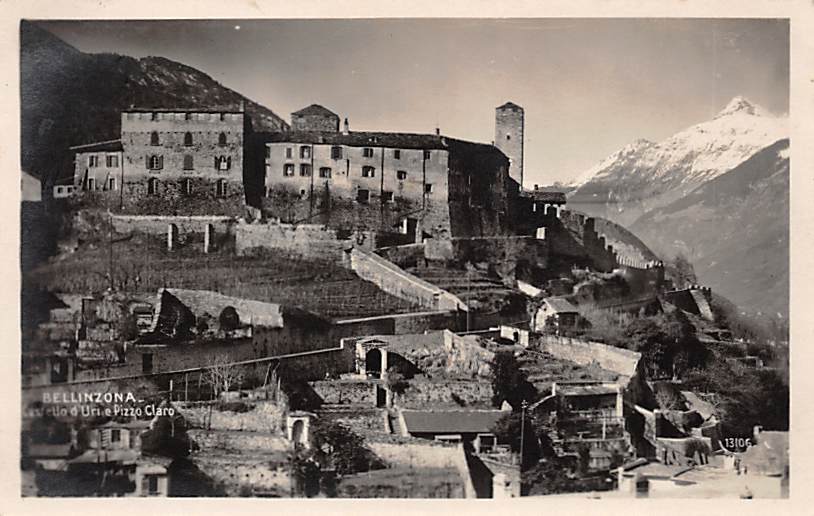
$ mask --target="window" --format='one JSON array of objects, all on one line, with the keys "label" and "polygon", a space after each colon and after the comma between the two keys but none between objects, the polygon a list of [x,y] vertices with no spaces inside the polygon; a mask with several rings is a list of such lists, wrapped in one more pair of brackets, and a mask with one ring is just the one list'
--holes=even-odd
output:
[{"label": "window", "polygon": [[431,151],[429,150],[424,150],[423,152],[423,156],[425,160],[427,160],[431,158]]},{"label": "window", "polygon": [[265,149],[265,158],[268,159],[271,157],[271,148],[268,146],[266,146]]},{"label": "window", "polygon": [[183,158],[183,169],[186,170],[192,170],[194,169],[193,156],[191,155],[184,155]]},{"label": "window", "polygon": [[367,147],[363,149],[363,157],[368,158],[372,158],[373,156],[373,149],[368,147]]},{"label": "window", "polygon": [[163,168],[163,156],[156,155],[152,155],[147,158],[147,168],[150,170],[159,170]]},{"label": "window", "polygon": [[[227,137],[225,133],[221,132],[218,137],[218,145],[221,146],[226,146],[227,144]],[[268,157],[268,148],[266,149],[267,155],[266,157]]]},{"label": "window", "polygon": [[506,138],[507,142],[509,140],[511,140],[511,136],[508,134],[507,133]]},{"label": "window", "polygon": [[87,190],[90,191],[95,191],[96,189],[96,182],[95,178],[88,178],[87,181]]},{"label": "window", "polygon": [[394,196],[393,192],[389,191],[383,191],[382,194],[382,201],[385,202],[393,202],[394,200]]},{"label": "window", "polygon": [[429,183],[425,184],[424,192],[429,194],[433,192],[433,184]]},{"label": "window", "polygon": [[118,156],[116,155],[107,155],[106,158],[106,165],[109,169],[110,168],[118,167]]},{"label": "window", "polygon": [[185,113],[184,115],[184,119],[188,121],[192,119],[191,113]]},{"label": "window", "polygon": [[311,165],[307,164],[301,164],[300,167],[300,176],[305,177],[310,177],[311,175]]},{"label": "window", "polygon": [[152,113],[151,114],[151,120],[154,121],[158,120],[158,114],[154,112]]},{"label": "window", "polygon": [[216,193],[217,197],[226,197],[227,193],[227,184],[225,180],[221,179],[217,181],[216,188]]},{"label": "window", "polygon": [[121,441],[121,430],[119,429],[111,429],[111,433],[110,440],[113,443]]},{"label": "window", "polygon": [[184,179],[181,181],[181,185],[182,193],[186,195],[190,195],[192,192],[192,183],[191,179]]},{"label": "window", "polygon": [[263,196],[265,197],[269,197],[270,191],[269,187],[268,186],[264,186],[264,191]]},{"label": "window", "polygon": [[187,131],[184,135],[184,145],[187,146],[193,146],[193,138],[192,133],[188,132]]},{"label": "window", "polygon": [[286,148],[286,154],[285,152],[286,159],[291,159],[293,156],[293,151],[291,147],[287,147],[289,148]]},{"label": "window", "polygon": [[148,193],[149,195],[153,195],[157,194],[158,188],[158,180],[154,178],[150,178],[148,181]]},{"label": "window", "polygon": [[108,178],[108,190],[116,190],[116,179],[115,177],[112,177]]},{"label": "window", "polygon": [[311,147],[309,146],[301,146],[300,149],[300,158],[303,159],[310,159],[311,155]]},{"label": "window", "polygon": [[342,159],[342,147],[338,146],[333,146],[331,149],[331,158],[334,159]]},{"label": "window", "polygon": [[91,167],[98,167],[98,156],[96,155],[90,155],[88,158],[88,166]]},{"label": "window", "polygon": [[365,204],[369,202],[369,190],[363,189],[359,189],[357,193],[357,202],[361,203],[365,203]]},{"label": "window", "polygon": [[159,136],[158,132],[154,131],[150,133],[150,145],[155,146],[156,146],[160,145]]},{"label": "window", "polygon": [[284,176],[293,176],[294,174],[294,164],[286,164],[285,163],[283,172]]},{"label": "window", "polygon": [[214,158],[214,165],[216,170],[222,171],[226,171],[230,170],[231,166],[231,157],[223,156],[218,156]]},{"label": "window", "polygon": [[362,177],[368,178],[372,178],[375,177],[375,168],[371,166],[366,166],[362,167]]},{"label": "window", "polygon": [[331,176],[331,168],[327,167],[321,167],[319,170],[319,177],[322,178],[330,178]]},{"label": "window", "polygon": [[225,113],[220,113],[219,116],[219,120],[221,121],[225,121],[226,115]]},{"label": "window", "polygon": [[403,170],[399,170],[398,172],[397,170],[397,179],[400,180],[406,180],[407,176],[407,172]]},{"label": "window", "polygon": [[400,160],[401,154],[399,149],[395,149],[397,150],[394,150],[394,159],[399,160]]}]

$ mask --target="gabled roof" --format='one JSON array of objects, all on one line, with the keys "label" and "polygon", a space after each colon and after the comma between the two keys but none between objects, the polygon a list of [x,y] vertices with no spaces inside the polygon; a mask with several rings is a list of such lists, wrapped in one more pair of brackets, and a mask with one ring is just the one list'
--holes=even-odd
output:
[{"label": "gabled roof", "polygon": [[312,104],[312,105],[294,112],[293,111],[292,116],[297,115],[319,115],[336,117],[338,118],[337,114],[318,104]]},{"label": "gabled roof", "polygon": [[402,410],[402,414],[408,433],[454,434],[467,433],[490,433],[493,426],[499,419],[505,416],[508,412],[499,410],[465,411],[436,411]]},{"label": "gabled roof", "polygon": [[578,309],[566,299],[559,297],[549,297],[544,300],[544,303],[555,313],[578,313]]},{"label": "gabled roof", "polygon": [[111,140],[80,145],[69,147],[69,149],[79,153],[88,152],[115,152],[123,150],[121,139],[114,139],[116,140]]},{"label": "gabled roof", "polygon": [[600,384],[588,385],[584,384],[580,385],[569,385],[566,383],[561,384],[557,381],[556,388],[557,393],[567,396],[585,396],[598,395],[617,394],[620,387],[606,384]]},{"label": "gabled roof", "polygon": [[381,132],[366,132],[354,131],[347,133],[333,131],[292,131],[288,132],[264,133],[258,136],[267,143],[323,144],[359,147],[384,147],[398,149],[431,149],[446,150],[456,146],[465,147],[470,150],[476,149],[481,151],[502,154],[497,148],[492,145],[455,139],[440,135],[432,134]]}]

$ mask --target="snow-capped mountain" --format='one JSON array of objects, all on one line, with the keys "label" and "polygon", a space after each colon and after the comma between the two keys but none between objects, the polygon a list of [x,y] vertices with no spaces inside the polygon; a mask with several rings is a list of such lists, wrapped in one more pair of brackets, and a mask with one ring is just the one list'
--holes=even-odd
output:
[{"label": "snow-capped mountain", "polygon": [[645,212],[668,204],[684,196],[703,184],[734,168],[762,149],[787,136],[789,131],[787,117],[777,117],[739,96],[732,99],[723,110],[711,120],[693,126],[657,143],[642,139],[632,142],[585,172],[569,197],[569,203],[586,212],[609,218],[624,225],[631,224]]}]

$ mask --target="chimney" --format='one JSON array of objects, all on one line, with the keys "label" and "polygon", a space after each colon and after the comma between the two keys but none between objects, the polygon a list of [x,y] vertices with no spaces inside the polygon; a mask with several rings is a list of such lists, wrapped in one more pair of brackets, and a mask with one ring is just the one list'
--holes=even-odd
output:
[{"label": "chimney", "polygon": [[438,127],[435,128],[435,133],[436,135],[440,135],[440,128]]},{"label": "chimney", "polygon": [[538,191],[539,189],[539,184],[534,184],[534,191]]},{"label": "chimney", "polygon": [[349,118],[345,117],[343,127],[343,133],[344,135],[348,135],[349,133],[349,124],[348,119]]}]

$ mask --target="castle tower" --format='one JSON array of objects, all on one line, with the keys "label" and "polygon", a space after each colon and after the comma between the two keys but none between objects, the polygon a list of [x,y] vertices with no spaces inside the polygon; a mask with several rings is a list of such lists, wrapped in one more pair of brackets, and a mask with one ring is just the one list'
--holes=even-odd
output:
[{"label": "castle tower", "polygon": [[505,154],[510,160],[509,174],[522,188],[523,182],[523,153],[524,131],[524,109],[510,101],[496,108],[495,131],[495,146]]}]

